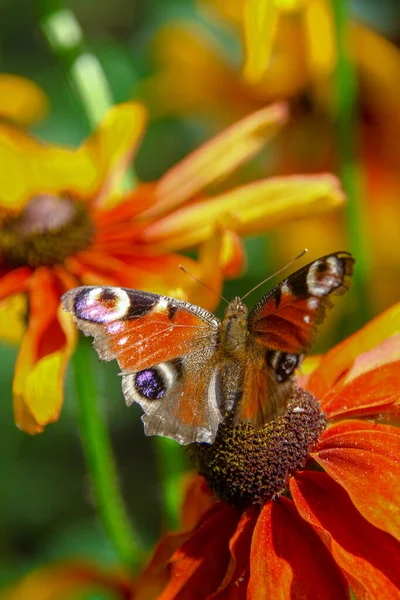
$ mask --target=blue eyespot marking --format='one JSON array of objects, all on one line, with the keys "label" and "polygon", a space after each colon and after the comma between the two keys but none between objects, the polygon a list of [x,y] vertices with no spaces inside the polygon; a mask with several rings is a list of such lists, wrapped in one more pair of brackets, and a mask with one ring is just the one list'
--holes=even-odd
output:
[{"label": "blue eyespot marking", "polygon": [[166,390],[164,381],[159,372],[155,369],[146,369],[137,373],[135,379],[135,387],[139,394],[150,400],[157,400],[162,398],[165,394]]}]

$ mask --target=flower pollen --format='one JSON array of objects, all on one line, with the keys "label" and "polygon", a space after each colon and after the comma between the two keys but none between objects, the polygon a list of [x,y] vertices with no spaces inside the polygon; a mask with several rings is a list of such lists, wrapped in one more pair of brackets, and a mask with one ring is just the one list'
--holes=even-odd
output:
[{"label": "flower pollen", "polygon": [[59,197],[48,194],[41,194],[33,197],[18,216],[9,218],[2,223],[0,230],[0,251],[7,263],[12,266],[26,265],[37,267],[61,263],[68,257],[89,246],[93,238],[94,226],[86,207],[82,202],[76,201],[66,196]]},{"label": "flower pollen", "polygon": [[318,402],[310,393],[299,388],[295,388],[289,401],[286,414],[274,420],[257,430],[249,423],[245,422],[233,427],[233,414],[229,413],[220,427],[215,441],[212,445],[202,444],[193,444],[188,451],[197,465],[200,474],[204,476],[210,488],[216,492],[220,499],[238,508],[244,508],[251,505],[261,505],[285,492],[289,477],[295,471],[303,468],[322,431],[326,428],[327,422]]}]

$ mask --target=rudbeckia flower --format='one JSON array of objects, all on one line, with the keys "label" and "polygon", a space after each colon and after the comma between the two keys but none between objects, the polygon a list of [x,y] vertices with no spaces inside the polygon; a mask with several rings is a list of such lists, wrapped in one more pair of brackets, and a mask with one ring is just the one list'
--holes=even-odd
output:
[{"label": "rudbeckia flower", "polygon": [[48,107],[48,101],[46,96],[39,86],[33,82],[23,77],[13,74],[0,73],[0,118],[6,120],[25,126],[35,122],[44,116]]},{"label": "rudbeckia flower", "polygon": [[304,374],[299,377],[286,414],[256,432],[248,423],[232,428],[229,419],[223,423],[213,446],[199,445],[191,451],[202,474],[192,481],[184,506],[183,532],[163,537],[137,585],[135,600],[154,598],[161,600],[185,599],[288,600],[293,598],[326,599],[350,598],[351,590],[357,598],[398,598],[400,593],[400,433],[393,424],[400,413],[400,305],[399,303],[321,357],[313,357],[304,363]]},{"label": "rudbeckia flower", "polygon": [[[197,5],[208,19],[172,21],[160,28],[153,41],[154,60],[160,69],[144,84],[143,93],[154,114],[200,115],[213,118],[212,123],[229,123],[266,103],[283,99],[290,102],[293,115],[290,125],[273,148],[274,170],[278,172],[333,170],[337,168],[335,121],[336,110],[333,77],[337,59],[337,52],[332,4],[329,0],[198,0]],[[375,282],[368,291],[378,312],[397,300],[397,292],[389,282],[396,282],[400,275],[400,246],[394,242],[396,235],[394,224],[400,221],[398,197],[400,193],[399,154],[400,118],[398,108],[398,86],[400,67],[400,51],[395,45],[356,20],[348,23],[348,48],[356,70],[359,85],[357,125],[356,132],[362,167],[365,172],[365,188],[362,192],[364,219],[370,246],[369,268],[370,281]],[[315,249],[320,254],[328,253],[341,239],[346,246],[346,222],[335,216],[306,222],[304,227],[284,227],[277,237],[277,254],[281,263],[290,260],[304,240],[313,239]],[[228,33],[229,40],[236,42],[241,60],[224,45]]]},{"label": "rudbeckia flower", "polygon": [[[142,106],[132,103],[115,106],[106,115],[98,130],[76,150],[43,144],[14,127],[4,125],[0,127],[0,296],[3,308],[10,310],[7,300],[24,302],[26,322],[16,366],[13,389],[15,418],[19,427],[30,433],[40,432],[50,422],[57,420],[62,406],[64,373],[75,344],[75,330],[69,318],[59,308],[59,298],[67,290],[81,284],[98,285],[107,284],[146,290],[176,296],[210,308],[217,302],[217,295],[181,272],[179,264],[218,292],[225,275],[236,275],[243,265],[244,256],[239,234],[264,231],[283,221],[306,217],[311,213],[322,212],[342,203],[343,197],[338,181],[331,175],[263,179],[209,196],[207,189],[224,178],[261,149],[266,140],[286,119],[285,105],[278,104],[256,112],[224,131],[169,170],[156,182],[139,184],[134,190],[122,192],[119,184],[139,142],[145,123],[145,111]],[[199,247],[198,261],[176,252],[189,247]]]}]

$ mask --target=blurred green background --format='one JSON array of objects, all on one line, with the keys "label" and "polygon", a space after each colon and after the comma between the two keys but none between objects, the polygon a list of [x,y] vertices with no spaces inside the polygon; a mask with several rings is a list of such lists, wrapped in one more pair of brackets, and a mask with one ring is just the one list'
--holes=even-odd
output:
[{"label": "blurred green background", "polygon": [[[12,414],[11,389],[16,349],[3,344],[0,348],[0,585],[8,583],[37,565],[56,559],[84,555],[111,564],[117,559],[97,517],[81,451],[72,384],[68,377],[65,403],[60,420],[35,438],[16,430]],[[153,37],[163,23],[182,17],[205,22],[205,17],[197,12],[194,3],[184,0],[72,0],[64,5],[73,11],[83,30],[87,48],[95,52],[101,62],[116,102],[141,97],[142,84],[156,69],[151,50]],[[26,0],[0,0],[0,71],[25,75],[39,84],[50,98],[50,112],[44,120],[32,128],[34,133],[48,141],[76,145],[89,133],[90,128],[80,104],[68,85],[62,63],[50,50],[38,25],[39,15],[46,3]],[[93,363],[98,377],[102,412],[109,428],[123,491],[132,519],[148,549],[154,543],[162,526],[162,490],[153,439],[144,437],[139,407],[133,406],[127,411],[122,397],[116,364],[98,363],[93,351]],[[210,136],[217,127],[201,115],[170,116],[154,119],[150,113],[150,123],[136,162],[137,176],[143,180],[155,180],[169,167]],[[224,293],[229,297],[243,293],[267,275],[271,269],[282,267],[283,261],[278,254],[269,260],[268,249],[274,249],[273,235],[246,240],[248,269],[239,282],[227,282]],[[396,0],[358,0],[351,4],[352,13],[396,44],[400,44],[400,3]],[[344,321],[342,327],[320,342],[318,349],[326,349],[334,340],[342,338],[353,327]],[[237,40],[224,31],[221,36],[228,52],[236,57],[240,51]],[[265,151],[263,165],[271,165],[272,174],[274,161]],[[247,172],[247,179],[257,172],[257,166],[252,165]],[[208,26],[218,34],[218,27],[215,23]],[[311,241],[304,239],[302,245],[309,246]],[[260,262],[260,253],[267,258]]]}]

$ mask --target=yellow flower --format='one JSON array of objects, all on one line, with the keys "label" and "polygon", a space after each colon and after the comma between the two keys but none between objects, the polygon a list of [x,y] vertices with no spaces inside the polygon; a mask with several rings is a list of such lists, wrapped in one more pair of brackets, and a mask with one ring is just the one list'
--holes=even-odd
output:
[{"label": "yellow flower", "polygon": [[[198,0],[198,5],[215,27],[208,29],[198,21],[171,22],[160,29],[154,41],[154,58],[160,69],[144,86],[143,93],[149,99],[154,114],[210,115],[220,123],[229,123],[268,102],[285,99],[290,102],[292,117],[290,124],[273,148],[274,166],[278,173],[333,170],[337,165],[335,127],[336,109],[332,84],[337,57],[332,4],[329,0]],[[400,52],[394,45],[358,22],[349,22],[348,45],[359,79],[359,112],[356,133],[359,137],[360,158],[367,177],[363,198],[367,231],[365,235],[370,242],[371,294],[375,311],[382,310],[398,298],[398,293],[393,283],[400,278],[400,247],[396,240],[396,225],[400,220],[400,194],[399,159],[400,114],[398,108],[398,85],[400,69]],[[335,215],[306,221],[302,226],[284,226],[276,238],[279,264],[291,259],[301,246],[311,246],[316,255],[326,253],[340,246],[347,247],[348,243],[343,215]],[[242,47],[243,62],[236,62],[214,31],[227,29]]]},{"label": "yellow flower", "polygon": [[[13,386],[15,419],[19,427],[30,433],[40,432],[49,423],[57,420],[63,403],[63,377],[75,343],[75,329],[66,314],[60,310],[59,298],[67,290],[81,284],[98,285],[107,284],[146,290],[179,297],[211,309],[216,305],[224,277],[237,275],[243,266],[244,256],[239,234],[263,232],[281,223],[328,210],[343,203],[343,196],[338,181],[329,175],[269,178],[232,188],[224,186],[225,192],[210,194],[210,188],[252,157],[286,119],[286,108],[282,103],[262,109],[233,125],[170,169],[156,182],[142,183],[127,193],[120,190],[119,183],[137,147],[144,129],[146,113],[142,105],[131,103],[114,106],[105,116],[97,131],[76,150],[40,143],[21,131],[6,125],[0,126],[0,162],[3,167],[0,176],[0,300],[7,311],[18,293],[28,297],[27,310],[24,317],[26,324],[17,361]],[[179,264],[216,291],[217,295],[181,272]],[[191,247],[199,248],[198,261],[176,252]]]}]

